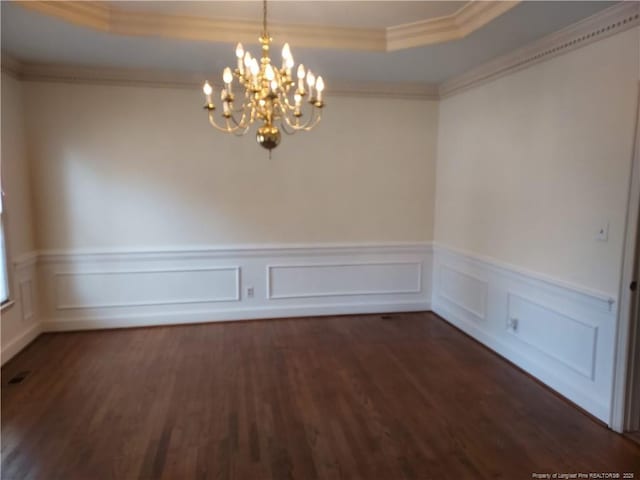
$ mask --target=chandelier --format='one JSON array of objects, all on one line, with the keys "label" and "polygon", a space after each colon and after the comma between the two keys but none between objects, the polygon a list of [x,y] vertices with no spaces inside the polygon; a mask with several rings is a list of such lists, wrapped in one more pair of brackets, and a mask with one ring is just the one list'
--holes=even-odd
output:
[{"label": "chandelier", "polygon": [[[288,134],[292,134],[298,131],[309,131],[319,123],[324,104],[323,99],[324,82],[321,76],[316,77],[300,63],[293,78],[294,60],[287,42],[282,49],[282,68],[273,65],[269,56],[269,51],[272,40],[267,31],[267,4],[263,0],[263,30],[259,40],[262,47],[262,57],[258,62],[239,42],[236,48],[237,66],[234,70],[226,66],[222,74],[224,86],[220,92],[222,111],[217,120],[215,113],[216,108],[213,101],[214,89],[207,80],[203,88],[206,99],[204,107],[208,114],[209,123],[218,130],[240,136],[246,134],[254,122],[262,122],[256,133],[257,143],[270,151],[279,144],[281,139],[281,130]],[[303,107],[303,102],[309,105]],[[234,86],[236,80],[239,85]]]}]

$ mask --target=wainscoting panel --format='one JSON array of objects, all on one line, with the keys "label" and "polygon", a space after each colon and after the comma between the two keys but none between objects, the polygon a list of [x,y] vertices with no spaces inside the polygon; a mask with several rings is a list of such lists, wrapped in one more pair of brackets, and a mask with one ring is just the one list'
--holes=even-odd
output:
[{"label": "wainscoting panel", "polygon": [[82,272],[58,272],[54,273],[56,292],[56,309],[61,310],[89,308],[105,308],[166,305],[175,304],[204,303],[240,300],[240,267],[213,267],[182,269],[105,271]]},{"label": "wainscoting panel", "polygon": [[3,364],[9,360],[38,336],[41,330],[38,316],[37,287],[37,255],[33,252],[15,259],[10,263],[12,271],[9,277],[10,283],[10,299],[13,303],[2,310],[2,332],[1,363]]},{"label": "wainscoting panel", "polygon": [[486,316],[486,306],[488,291],[488,285],[487,281],[476,277],[471,274],[460,271],[447,265],[441,264],[439,267],[438,295],[444,300],[468,313],[478,320],[484,320]]},{"label": "wainscoting panel", "polygon": [[439,315],[605,422],[609,422],[617,299],[473,255],[430,244],[387,244],[377,245],[260,246],[256,247],[94,252],[38,252],[16,265],[14,289],[20,312],[2,346],[3,363],[42,331],[73,330],[300,316],[434,310]]},{"label": "wainscoting panel", "polygon": [[33,319],[34,315],[34,307],[33,284],[33,280],[31,276],[29,276],[25,279],[22,279],[19,283],[19,293],[20,303],[22,315],[22,319],[24,322],[28,322]]},{"label": "wainscoting panel", "polygon": [[437,245],[434,249],[434,276],[432,309],[442,317],[605,422],[609,421],[617,299],[612,296],[583,289],[469,254]]},{"label": "wainscoting panel", "polygon": [[267,267],[268,299],[301,298],[343,296],[405,294],[417,294],[421,292],[422,262],[398,263],[365,263],[286,265],[271,265]]},{"label": "wainscoting panel", "polygon": [[595,373],[595,351],[598,327],[585,322],[559,313],[538,303],[512,294],[508,294],[509,330],[512,335],[543,353],[557,360],[592,381]]},{"label": "wainscoting panel", "polygon": [[121,252],[40,252],[38,258],[42,296],[43,323],[45,330],[63,330],[120,327],[295,316],[430,310],[432,247],[428,244],[385,244],[377,245],[261,246],[257,247]]}]

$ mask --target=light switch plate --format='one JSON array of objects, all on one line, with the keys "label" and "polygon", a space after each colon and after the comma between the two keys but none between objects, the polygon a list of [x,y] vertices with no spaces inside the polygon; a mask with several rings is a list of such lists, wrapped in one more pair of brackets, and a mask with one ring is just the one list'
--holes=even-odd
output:
[{"label": "light switch plate", "polygon": [[603,222],[598,228],[596,232],[595,239],[601,241],[607,241],[608,239],[609,222],[607,221],[608,222]]}]

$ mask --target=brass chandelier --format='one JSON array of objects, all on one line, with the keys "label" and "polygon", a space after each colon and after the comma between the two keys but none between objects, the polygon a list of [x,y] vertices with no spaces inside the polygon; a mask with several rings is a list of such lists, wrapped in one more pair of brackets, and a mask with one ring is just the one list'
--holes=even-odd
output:
[{"label": "brass chandelier", "polygon": [[[316,77],[300,63],[296,71],[296,80],[293,76],[294,60],[287,42],[282,49],[282,68],[274,67],[269,56],[269,51],[272,40],[267,29],[267,0],[263,0],[263,30],[259,40],[262,47],[262,56],[259,62],[239,42],[236,48],[237,67],[233,70],[227,66],[223,72],[224,88],[221,89],[222,112],[217,122],[215,112],[216,108],[213,101],[213,88],[209,82],[205,82],[203,89],[206,99],[204,107],[208,114],[209,123],[215,128],[223,132],[241,136],[247,133],[254,122],[262,122],[256,133],[256,141],[271,152],[281,141],[281,130],[288,134],[292,134],[298,131],[309,131],[320,122],[323,105],[324,82],[321,76]],[[239,86],[234,88],[234,80],[238,80]],[[310,106],[303,108],[303,101]],[[236,90],[241,94],[236,97]]]}]

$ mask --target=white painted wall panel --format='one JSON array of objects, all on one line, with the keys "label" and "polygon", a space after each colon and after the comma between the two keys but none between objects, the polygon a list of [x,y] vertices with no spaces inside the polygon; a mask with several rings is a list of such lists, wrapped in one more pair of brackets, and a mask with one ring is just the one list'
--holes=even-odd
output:
[{"label": "white painted wall panel", "polygon": [[488,290],[487,282],[470,274],[461,272],[449,266],[441,265],[439,269],[439,287],[438,294],[449,302],[466,311],[475,317],[480,320],[484,320],[486,316],[486,306]]},{"label": "white painted wall panel", "polygon": [[85,308],[104,308],[216,302],[239,300],[239,268],[235,267],[158,270],[103,271],[66,273],[61,272],[55,273],[56,306],[58,310]]},{"label": "white painted wall panel", "polygon": [[362,263],[340,264],[284,265],[268,266],[269,282],[269,299],[285,298],[322,297],[332,296],[397,294],[419,293],[421,289],[421,263]]},{"label": "white painted wall panel", "polygon": [[595,374],[595,355],[598,327],[581,320],[567,316],[538,303],[509,293],[508,298],[508,306],[509,318],[517,322],[516,326],[509,329],[514,337],[525,342],[543,353],[559,361],[589,379],[593,379]]}]

